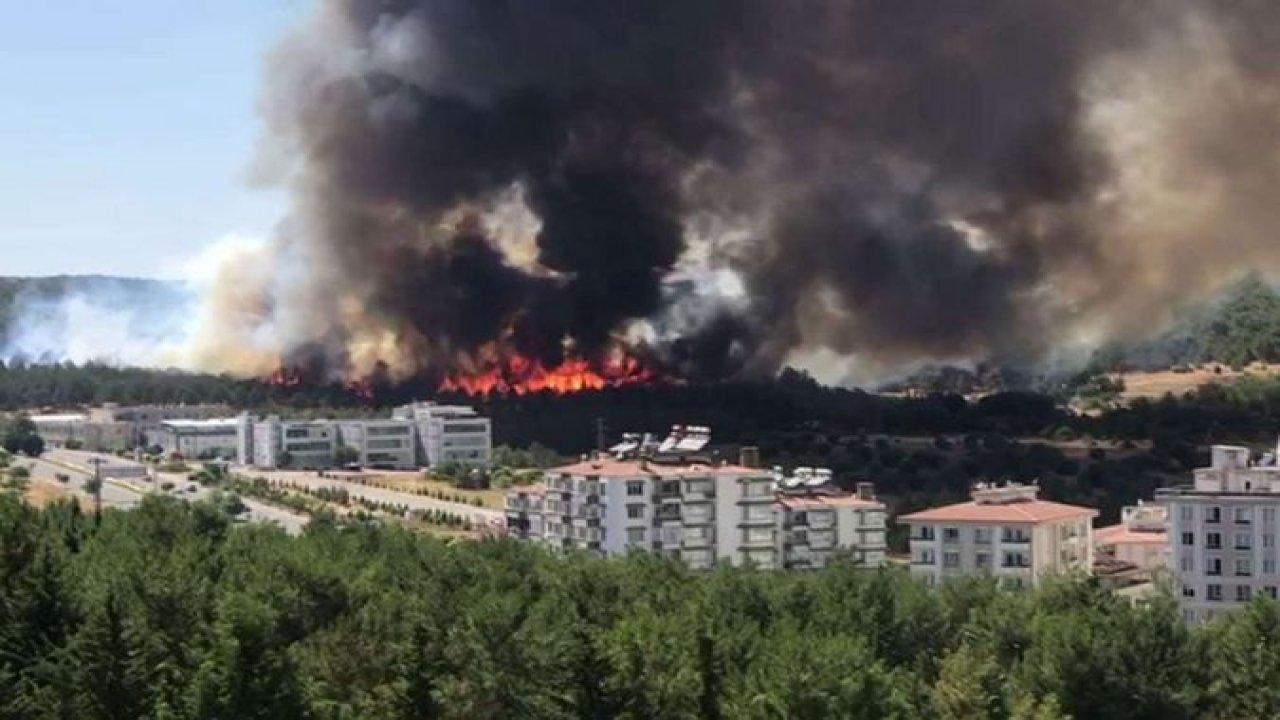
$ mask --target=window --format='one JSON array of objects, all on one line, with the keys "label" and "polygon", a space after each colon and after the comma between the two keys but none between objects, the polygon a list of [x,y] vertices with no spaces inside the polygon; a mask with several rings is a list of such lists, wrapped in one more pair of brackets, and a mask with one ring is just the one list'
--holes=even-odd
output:
[{"label": "window", "polygon": [[1195,598],[1195,590],[1193,586],[1185,585],[1182,588],[1182,596],[1188,598]]},{"label": "window", "polygon": [[1274,574],[1276,571],[1276,561],[1274,557],[1268,557],[1263,559],[1263,574]]},{"label": "window", "polygon": [[978,569],[988,569],[991,565],[991,557],[989,553],[977,553],[975,557],[975,564]]},{"label": "window", "polygon": [[627,481],[626,486],[626,494],[629,496],[640,496],[644,494],[644,481],[640,480],[636,480],[634,481]]},{"label": "window", "polygon": [[680,495],[680,484],[678,480],[661,481],[660,491],[662,494],[669,495],[673,495],[677,496]]},{"label": "window", "polygon": [[1222,574],[1222,562],[1221,558],[1215,557],[1206,558],[1206,575],[1214,576],[1218,576]]},{"label": "window", "polygon": [[1206,541],[1206,548],[1211,549],[1221,549],[1221,534],[1217,532],[1210,532],[1205,535]]},{"label": "window", "polygon": [[913,563],[921,565],[931,565],[935,564],[936,560],[935,554],[933,550],[921,550],[913,559]]},{"label": "window", "polygon": [[979,527],[974,529],[974,542],[981,544],[986,544],[992,542],[992,532],[990,528]]},{"label": "window", "polygon": [[1187,546],[1194,545],[1194,533],[1190,532],[1183,532],[1181,538],[1182,536],[1182,545]]},{"label": "window", "polygon": [[1021,528],[1003,528],[1001,542],[1012,543],[1018,543],[1029,542],[1029,538]]},{"label": "window", "polygon": [[643,519],[645,514],[645,505],[641,504],[628,504],[626,507],[627,515],[628,519]]},{"label": "window", "polygon": [[935,538],[935,527],[928,525],[924,525],[918,527],[917,535],[914,539],[925,541],[933,541]]},{"label": "window", "polygon": [[1023,553],[1009,552],[1004,553],[1002,566],[1008,568],[1019,568],[1030,567],[1030,564],[1026,556]]},{"label": "window", "polygon": [[957,552],[945,552],[943,555],[943,567],[950,568],[956,568],[960,567],[960,554]]},{"label": "window", "polygon": [[1234,521],[1238,524],[1248,524],[1252,522],[1252,508],[1248,507],[1236,507],[1234,510]]},{"label": "window", "polygon": [[1189,554],[1182,555],[1180,559],[1180,570],[1185,573],[1190,573],[1194,571],[1194,555],[1187,553]]},{"label": "window", "polygon": [[948,543],[958,543],[960,535],[958,527],[943,527],[943,542]]},{"label": "window", "polygon": [[1276,586],[1264,586],[1263,591],[1269,598],[1273,600],[1277,599],[1277,590]]},{"label": "window", "polygon": [[1249,602],[1252,598],[1252,587],[1248,585],[1237,585],[1235,589],[1235,600],[1238,602]]},{"label": "window", "polygon": [[1217,584],[1210,584],[1206,586],[1206,598],[1210,601],[1222,601],[1222,586]]},{"label": "window", "polygon": [[1262,517],[1264,522],[1269,523],[1274,523],[1276,518],[1274,508],[1264,508],[1262,511]]},{"label": "window", "polygon": [[687,489],[690,494],[709,494],[712,486],[710,480],[703,478],[705,479],[696,479],[687,481],[686,485]]},{"label": "window", "polygon": [[1215,506],[1206,508],[1205,521],[1207,523],[1217,523],[1221,522],[1221,508]]},{"label": "window", "polygon": [[1275,545],[1275,538],[1274,534],[1270,533],[1264,533],[1262,536],[1262,546],[1265,548],[1273,548]]},{"label": "window", "polygon": [[1252,563],[1251,558],[1243,557],[1245,558],[1236,558],[1235,563],[1235,576],[1247,577],[1252,575]]},{"label": "window", "polygon": [[1194,520],[1194,507],[1190,505],[1182,505],[1180,508],[1180,516],[1182,521],[1189,523]]},{"label": "window", "polygon": [[1236,533],[1234,536],[1234,548],[1244,550],[1251,549],[1252,545],[1252,536],[1248,533]]},{"label": "window", "polygon": [[646,539],[646,528],[628,528],[626,532],[627,542],[630,544],[643,544]]}]

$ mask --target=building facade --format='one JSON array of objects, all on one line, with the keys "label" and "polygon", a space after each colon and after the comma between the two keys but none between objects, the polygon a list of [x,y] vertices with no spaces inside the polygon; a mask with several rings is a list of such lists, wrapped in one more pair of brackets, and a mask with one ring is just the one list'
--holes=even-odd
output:
[{"label": "building facade", "polygon": [[1117,561],[1148,573],[1167,567],[1169,554],[1167,524],[1167,507],[1155,504],[1140,504],[1123,508],[1121,522],[1115,525],[1094,529],[1095,560],[1109,559]]},{"label": "building facade", "polygon": [[[660,458],[599,456],[545,472],[541,486],[514,488],[506,494],[508,532],[562,550],[589,550],[612,556],[634,551],[660,552],[680,559],[696,570],[719,564],[751,564],[764,568],[818,568],[838,557],[849,557],[862,564],[875,567],[883,563],[885,547],[885,512],[867,486],[862,497],[840,493],[831,487],[780,490],[778,474],[742,463],[733,466],[677,453]],[[699,439],[670,440],[663,447],[699,447]]]},{"label": "building facade", "polygon": [[178,420],[203,420],[224,417],[230,412],[227,407],[219,405],[138,405],[124,406],[109,403],[78,413],[36,415],[31,418],[44,441],[52,446],[78,445],[86,449],[110,452],[154,445],[162,445],[166,438],[164,422]]},{"label": "building facade", "polygon": [[201,420],[165,420],[160,422],[160,430],[156,435],[160,446],[166,455],[175,455],[190,459],[228,459],[237,457],[239,437],[239,420],[232,418]]},{"label": "building facade", "polygon": [[928,585],[935,586],[952,577],[979,574],[992,575],[1009,587],[1031,586],[1045,575],[1092,571],[1094,556],[1091,521],[1098,514],[1095,509],[1039,500],[1037,487],[1012,484],[1000,487],[980,485],[973,491],[971,501],[905,515],[898,520],[910,526],[911,573]]},{"label": "building facade", "polygon": [[474,409],[466,406],[440,405],[430,402],[418,402],[396,408],[393,412],[393,418],[413,422],[417,429],[416,436],[418,458],[423,465],[433,468],[445,464],[458,464],[487,467],[491,462],[492,444],[491,424],[489,419],[479,415]]},{"label": "building facade", "polygon": [[861,566],[878,567],[884,564],[886,549],[886,507],[875,498],[872,486],[868,483],[859,483],[857,494],[831,494],[820,492],[801,492],[782,490],[778,493],[774,507],[780,544],[778,557],[785,569],[818,569],[841,557]]},{"label": "building facade", "polygon": [[1280,469],[1272,452],[1255,461],[1246,447],[1213,446],[1210,467],[1195,469],[1192,485],[1157,489],[1156,499],[1167,508],[1170,570],[1175,576],[1184,616],[1191,622],[1203,621],[1240,608],[1260,594],[1276,598],[1280,577],[1277,567],[1277,536],[1280,532],[1276,511],[1280,508]]}]

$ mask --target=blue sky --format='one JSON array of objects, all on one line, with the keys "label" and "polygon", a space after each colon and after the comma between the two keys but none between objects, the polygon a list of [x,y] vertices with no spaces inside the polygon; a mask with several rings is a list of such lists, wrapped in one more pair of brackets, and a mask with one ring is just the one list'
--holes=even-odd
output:
[{"label": "blue sky", "polygon": [[311,0],[0,0],[0,227],[0,275],[99,273],[162,276],[202,247],[228,234],[266,235],[284,209],[282,192],[251,187],[244,181],[260,128],[256,107],[264,56],[290,25],[310,9]]}]

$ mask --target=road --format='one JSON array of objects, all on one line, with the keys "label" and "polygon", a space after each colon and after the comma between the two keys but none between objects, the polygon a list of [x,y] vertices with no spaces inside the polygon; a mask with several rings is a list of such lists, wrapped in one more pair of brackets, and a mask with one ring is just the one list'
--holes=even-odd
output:
[{"label": "road", "polygon": [[[92,478],[92,473],[69,468],[42,458],[43,459],[14,459],[14,465],[26,465],[30,468],[33,480],[47,481],[56,485],[63,485],[58,479],[59,474],[68,477],[66,488],[86,497],[92,496],[85,489],[85,483]],[[121,486],[114,483],[104,483],[101,494],[103,506],[124,509],[134,509],[142,500],[142,493]]]},{"label": "road", "polygon": [[[127,509],[136,507],[144,494],[151,493],[164,493],[185,500],[207,499],[213,490],[191,482],[185,474],[158,473],[155,480],[144,478],[105,478],[102,489],[103,506]],[[50,449],[40,460],[30,461],[34,477],[46,478],[56,482],[55,474],[69,475],[68,487],[85,495],[84,482],[93,476],[93,467],[90,461],[96,458],[103,460],[103,468],[114,467],[137,469],[145,468],[142,464],[110,455],[63,449]],[[310,520],[307,516],[266,504],[250,498],[241,498],[248,510],[244,517],[247,521],[279,525],[291,535],[299,535]],[[162,489],[166,483],[173,483],[169,491]]]},{"label": "road", "polygon": [[435,510],[452,513],[471,520],[475,525],[484,525],[495,522],[500,522],[505,518],[502,511],[436,499],[393,490],[366,486],[332,477],[320,477],[313,472],[287,471],[259,472],[254,470],[253,475],[275,481],[295,483],[314,490],[322,488],[338,488],[346,490],[352,498],[361,498],[372,501],[402,505],[414,510]]}]

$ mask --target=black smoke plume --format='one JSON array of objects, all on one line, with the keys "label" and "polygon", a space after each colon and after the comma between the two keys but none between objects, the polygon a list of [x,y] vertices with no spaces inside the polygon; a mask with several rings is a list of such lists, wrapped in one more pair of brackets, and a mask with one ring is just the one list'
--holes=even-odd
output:
[{"label": "black smoke plume", "polygon": [[553,365],[569,352],[597,361],[621,341],[694,378],[773,372],[784,363],[809,362],[842,379],[927,360],[967,359],[1034,364],[1069,344],[1154,329],[1182,300],[1207,292],[1245,266],[1277,267],[1280,112],[1280,5],[1268,2],[933,0],[330,0],[272,56],[265,100],[270,170],[293,186],[297,205],[273,245],[274,286],[251,324],[270,325],[285,353],[319,358],[338,375],[380,366],[402,374],[472,368],[498,345]]}]

